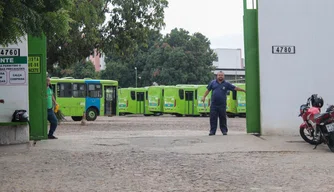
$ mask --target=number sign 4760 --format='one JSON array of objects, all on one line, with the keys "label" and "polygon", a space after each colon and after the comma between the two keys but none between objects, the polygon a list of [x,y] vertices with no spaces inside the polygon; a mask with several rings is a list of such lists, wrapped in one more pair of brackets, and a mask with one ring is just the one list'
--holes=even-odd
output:
[{"label": "number sign 4760", "polygon": [[275,54],[295,54],[295,46],[272,46],[272,53]]},{"label": "number sign 4760", "polygon": [[0,56],[20,56],[20,49],[16,48],[0,48]]}]

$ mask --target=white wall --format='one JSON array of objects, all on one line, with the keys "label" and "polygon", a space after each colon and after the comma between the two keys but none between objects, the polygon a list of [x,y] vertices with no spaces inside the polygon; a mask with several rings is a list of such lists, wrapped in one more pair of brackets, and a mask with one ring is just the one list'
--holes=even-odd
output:
[{"label": "white wall", "polygon": [[240,69],[243,69],[243,66],[241,58],[241,49],[233,49],[221,48],[217,48],[219,49],[214,49],[214,51],[217,55],[218,59],[218,62],[214,61],[212,66],[216,66],[218,68]]},{"label": "white wall", "polygon": [[[259,0],[258,8],[259,24],[259,42],[260,64],[260,84],[261,106],[261,125],[263,134],[294,134],[298,135],[299,126],[302,121],[298,116],[300,105],[304,103],[309,96],[314,93],[320,94],[324,98],[325,104],[325,108],[327,103],[334,104],[334,89],[332,85],[334,74],[334,65],[332,58],[334,51],[334,27],[333,23],[334,13],[334,0],[283,0],[277,1]],[[296,54],[272,54],[272,45],[292,45],[296,47]]]},{"label": "white wall", "polygon": [[[8,48],[20,49],[20,55],[23,59],[27,59],[28,51],[27,36],[21,38],[22,42],[20,42],[16,45],[9,45],[8,47],[4,47],[0,46],[0,99],[4,99],[5,103],[0,105],[0,123],[11,122],[14,111],[18,109],[24,109],[29,111],[28,88],[28,66],[27,62],[17,62],[11,63],[14,65],[2,63],[4,58],[9,58],[14,59],[13,54],[11,54]],[[5,144],[12,144],[25,143],[29,141],[29,127],[26,125],[11,126],[10,125],[6,126],[0,126],[0,145]]]}]

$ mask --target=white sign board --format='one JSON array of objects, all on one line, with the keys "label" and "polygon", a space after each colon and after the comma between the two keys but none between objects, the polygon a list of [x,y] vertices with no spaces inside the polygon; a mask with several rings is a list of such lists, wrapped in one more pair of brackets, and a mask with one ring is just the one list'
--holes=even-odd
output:
[{"label": "white sign board", "polygon": [[15,110],[23,109],[28,111],[28,66],[27,61],[28,51],[27,38],[22,36],[21,41],[23,41],[15,45],[10,45],[7,47],[0,47],[0,100],[3,102],[0,102],[0,123],[5,122],[11,122],[13,114]]},{"label": "white sign board", "polygon": [[333,56],[334,48],[333,44],[334,40],[334,26],[331,24],[334,17],[334,0],[322,0],[318,1],[310,0],[281,0],[277,1],[259,0],[258,9],[259,49],[261,113],[261,128],[263,134],[276,134],[299,135],[299,126],[302,122],[302,118],[298,117],[300,105],[304,104],[309,96],[315,93],[320,95],[324,98],[325,104],[323,112],[328,104],[334,104],[334,93],[332,85],[334,71]]}]

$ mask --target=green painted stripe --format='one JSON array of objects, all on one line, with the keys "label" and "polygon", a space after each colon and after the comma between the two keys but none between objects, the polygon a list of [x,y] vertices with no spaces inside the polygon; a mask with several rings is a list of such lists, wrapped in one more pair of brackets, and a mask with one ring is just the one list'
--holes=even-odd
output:
[{"label": "green painted stripe", "polygon": [[22,125],[26,125],[29,123],[25,122],[0,122],[0,128],[1,130],[1,126],[15,126]]},{"label": "green painted stripe", "polygon": [[0,57],[0,64],[27,64],[27,58],[26,56],[24,57]]}]

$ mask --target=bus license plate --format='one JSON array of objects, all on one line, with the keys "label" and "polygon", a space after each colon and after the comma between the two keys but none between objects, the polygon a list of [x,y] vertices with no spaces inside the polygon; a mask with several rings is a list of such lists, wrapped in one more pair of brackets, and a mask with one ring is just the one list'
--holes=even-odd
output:
[{"label": "bus license plate", "polygon": [[334,132],[334,123],[326,125],[327,131],[330,132]]}]

